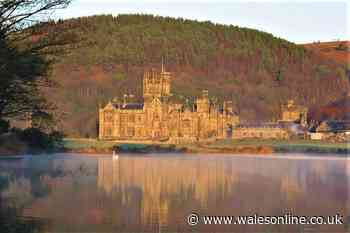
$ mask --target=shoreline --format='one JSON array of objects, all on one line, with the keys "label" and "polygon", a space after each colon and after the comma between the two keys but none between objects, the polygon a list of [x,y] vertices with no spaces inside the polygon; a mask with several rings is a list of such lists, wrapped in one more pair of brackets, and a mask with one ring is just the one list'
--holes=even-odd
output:
[{"label": "shoreline", "polygon": [[0,153],[0,158],[5,157],[15,157],[19,155],[28,154],[38,155],[43,154],[85,154],[86,156],[103,155],[111,155],[115,149],[118,153],[139,154],[161,153],[163,154],[170,153],[193,154],[228,154],[232,155],[243,154],[254,154],[264,156],[274,154],[289,154],[293,153],[316,154],[321,156],[325,156],[328,154],[334,154],[338,157],[347,157],[350,152],[350,143],[338,143],[303,140],[289,141],[267,140],[251,140],[241,141],[223,140],[210,143],[205,143],[182,144],[178,145],[170,144],[123,144],[110,141],[100,141],[92,139],[65,139],[64,147],[56,151],[40,151],[39,153],[31,151],[6,151],[6,153]]},{"label": "shoreline", "polygon": [[346,143],[337,143],[320,141],[300,140],[283,140],[245,140],[239,141],[225,140],[221,140],[209,143],[176,144],[148,144],[126,143],[107,141],[101,141],[90,139],[65,139],[65,144],[66,152],[75,153],[102,154],[110,154],[115,150],[128,153],[176,153],[178,152],[186,154],[190,153],[193,154],[200,153],[213,154],[217,153],[224,154],[259,154],[263,155],[280,153],[282,154],[287,153],[326,154],[336,154],[342,156],[347,156],[350,152],[350,144]]},{"label": "shoreline", "polygon": [[[248,149],[244,149],[239,151],[233,150],[209,150],[203,149],[195,150],[191,150],[183,151],[182,152],[176,151],[158,152],[160,151],[138,152],[134,151],[136,152],[124,151],[120,154],[139,154],[137,155],[146,154],[181,154],[185,155],[189,154],[202,155],[200,154],[213,155],[219,154],[222,155],[227,155],[238,156],[242,155],[246,156],[253,155],[258,155],[262,157],[271,155],[280,154],[278,155],[284,154],[288,155],[289,154],[304,154],[313,156],[314,155],[322,156],[326,156],[331,153],[337,157],[348,157],[349,152],[344,151],[338,152],[340,151],[324,151],[314,150],[302,151],[294,150],[278,151],[263,149],[263,151],[257,150],[258,151]],[[105,152],[107,151],[101,151],[95,150],[97,151],[85,150],[69,150],[71,151],[58,152],[54,154],[74,154],[87,156],[104,155],[111,155],[114,151]]]},{"label": "shoreline", "polygon": [[[219,156],[223,156],[241,158],[252,158],[275,159],[285,159],[294,160],[303,159],[316,160],[320,159],[325,160],[346,160],[350,159],[347,155],[341,154],[336,154],[312,153],[284,152],[286,153],[257,154],[253,154],[223,153],[168,153],[167,152],[165,156],[164,153],[152,153],[151,156],[157,156],[157,154],[161,154],[162,157],[171,156],[208,156],[213,157]],[[81,153],[73,152],[56,152],[58,153],[45,154],[46,157],[51,155],[58,156],[65,156],[93,158],[100,158],[98,157],[107,158],[112,158],[112,154],[108,153],[87,153],[79,152]],[[0,156],[0,160],[20,160],[25,159],[29,157],[36,157],[40,158],[41,156],[37,154],[24,154],[22,155],[14,155]],[[121,157],[133,157],[131,156],[140,157],[149,157],[150,154],[140,153],[122,153],[118,155]]]}]

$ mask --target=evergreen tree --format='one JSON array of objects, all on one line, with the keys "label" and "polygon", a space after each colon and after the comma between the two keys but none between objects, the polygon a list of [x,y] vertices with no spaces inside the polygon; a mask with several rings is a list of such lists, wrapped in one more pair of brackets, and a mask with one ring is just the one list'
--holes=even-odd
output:
[{"label": "evergreen tree", "polygon": [[276,74],[276,81],[280,82],[283,81],[284,77],[283,76],[282,70],[280,69],[279,69]]}]

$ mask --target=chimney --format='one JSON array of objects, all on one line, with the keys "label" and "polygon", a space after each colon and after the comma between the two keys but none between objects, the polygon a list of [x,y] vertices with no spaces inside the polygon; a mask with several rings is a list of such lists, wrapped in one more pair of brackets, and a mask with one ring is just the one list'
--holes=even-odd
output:
[{"label": "chimney", "polygon": [[126,94],[124,94],[123,99],[123,108],[125,108],[127,104],[127,99],[128,95]]},{"label": "chimney", "polygon": [[204,98],[208,98],[209,92],[208,94],[208,90],[202,90],[202,97]]},{"label": "chimney", "polygon": [[226,113],[232,113],[233,111],[233,102],[231,101],[224,101],[224,105],[223,108]]}]

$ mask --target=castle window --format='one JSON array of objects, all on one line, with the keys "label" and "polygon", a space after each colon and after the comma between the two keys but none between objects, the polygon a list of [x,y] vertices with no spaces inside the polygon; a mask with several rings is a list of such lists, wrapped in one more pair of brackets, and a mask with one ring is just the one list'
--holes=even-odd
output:
[{"label": "castle window", "polygon": [[122,128],[121,126],[120,131],[121,136],[124,136],[122,137],[126,136],[126,130],[123,126]]},{"label": "castle window", "polygon": [[153,118],[156,122],[157,121],[161,119],[160,118],[158,114],[156,113],[154,113]]},{"label": "castle window", "polygon": [[160,132],[159,131],[155,131],[154,133],[154,137],[156,137],[156,138],[160,137]]},{"label": "castle window", "polygon": [[108,122],[112,122],[113,118],[113,113],[110,111],[106,111],[104,114],[104,121]]},{"label": "castle window", "polygon": [[135,135],[135,129],[132,127],[128,127],[127,130],[127,136],[132,137]]},{"label": "castle window", "polygon": [[108,136],[112,136],[112,128],[107,128],[105,131],[105,135]]},{"label": "castle window", "polygon": [[188,128],[190,128],[191,124],[190,120],[184,120],[183,123],[183,127]]},{"label": "castle window", "polygon": [[139,137],[141,136],[141,129],[137,128],[135,130],[135,135]]},{"label": "castle window", "polygon": [[135,121],[135,115],[134,114],[130,114],[128,120],[130,123],[134,123]]},{"label": "castle window", "polygon": [[121,114],[121,122],[125,123],[126,121],[127,123],[127,117],[124,113],[122,116]]}]

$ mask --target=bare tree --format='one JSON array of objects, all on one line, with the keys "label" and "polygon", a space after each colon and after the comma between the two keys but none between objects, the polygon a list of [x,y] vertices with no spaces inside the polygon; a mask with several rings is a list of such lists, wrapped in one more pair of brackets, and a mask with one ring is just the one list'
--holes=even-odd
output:
[{"label": "bare tree", "polygon": [[40,22],[47,21],[49,16],[56,10],[66,8],[70,4],[71,0],[4,0],[0,2],[0,22],[1,32],[7,35],[11,33],[17,32],[21,32],[25,28],[31,26]]}]

